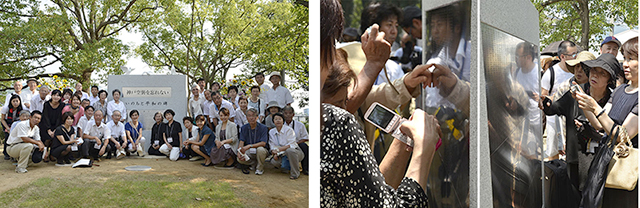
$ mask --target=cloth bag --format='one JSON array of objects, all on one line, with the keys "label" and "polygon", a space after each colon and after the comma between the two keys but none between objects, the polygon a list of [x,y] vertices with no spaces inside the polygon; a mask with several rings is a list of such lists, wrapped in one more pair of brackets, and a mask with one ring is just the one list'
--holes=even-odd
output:
[{"label": "cloth bag", "polygon": [[622,141],[614,147],[614,154],[609,164],[608,169],[609,175],[606,180],[605,187],[608,188],[621,189],[631,191],[634,189],[638,181],[638,149],[634,148],[631,143],[626,130],[624,127],[620,126],[620,137]]},{"label": "cloth bag", "polygon": [[608,174],[609,164],[614,154],[613,149],[613,141],[617,141],[619,129],[614,124],[610,132],[616,131],[613,134],[604,136],[600,143],[600,147],[590,165],[584,189],[582,192],[581,207],[586,208],[599,208],[602,202],[605,184]]}]

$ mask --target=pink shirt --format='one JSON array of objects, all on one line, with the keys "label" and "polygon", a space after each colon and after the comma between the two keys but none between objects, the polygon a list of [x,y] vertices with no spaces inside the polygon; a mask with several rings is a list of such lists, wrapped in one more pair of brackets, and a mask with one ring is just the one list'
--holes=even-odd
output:
[{"label": "pink shirt", "polygon": [[[74,116],[74,121],[72,126],[76,126],[80,118],[84,116],[84,110],[82,106],[78,106],[79,110]],[[66,112],[71,111],[71,105],[68,105],[63,108],[62,113],[63,115]],[[83,127],[82,127],[80,128],[85,128]],[[64,124],[64,121],[63,122]]]}]

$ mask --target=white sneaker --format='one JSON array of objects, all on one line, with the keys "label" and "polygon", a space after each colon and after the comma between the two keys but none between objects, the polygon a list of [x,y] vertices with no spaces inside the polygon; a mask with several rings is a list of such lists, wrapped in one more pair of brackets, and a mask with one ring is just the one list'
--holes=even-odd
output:
[{"label": "white sneaker", "polygon": [[263,171],[261,170],[256,170],[255,173],[257,175],[262,175],[263,173]]},{"label": "white sneaker", "polygon": [[122,151],[117,151],[117,154],[116,159],[119,159],[117,160],[124,158],[126,155],[127,154]]},{"label": "white sneaker", "polygon": [[62,164],[56,163],[55,166],[60,167],[65,167],[72,166],[72,164]]},{"label": "white sneaker", "polygon": [[196,156],[191,158],[190,157],[189,161],[196,161],[204,159],[204,158],[200,156]]},{"label": "white sneaker", "polygon": [[18,173],[27,173],[27,169],[23,168],[17,168],[14,170]]}]

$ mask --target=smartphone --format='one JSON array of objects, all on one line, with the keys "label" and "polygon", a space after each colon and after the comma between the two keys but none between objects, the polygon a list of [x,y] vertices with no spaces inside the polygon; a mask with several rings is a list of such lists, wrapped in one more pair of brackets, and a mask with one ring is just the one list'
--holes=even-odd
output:
[{"label": "smartphone", "polygon": [[395,138],[399,140],[412,147],[413,147],[413,140],[405,135],[400,131],[399,126],[408,119],[403,118],[397,114],[393,111],[377,102],[374,102],[365,114],[365,120],[369,122],[386,133],[390,134]]}]

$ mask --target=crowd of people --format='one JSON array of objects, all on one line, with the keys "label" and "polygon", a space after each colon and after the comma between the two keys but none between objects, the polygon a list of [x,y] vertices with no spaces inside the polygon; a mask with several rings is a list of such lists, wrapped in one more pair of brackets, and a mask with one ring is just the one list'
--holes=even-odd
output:
[{"label": "crowd of people", "polygon": [[[293,119],[295,112],[291,106],[293,99],[289,90],[280,85],[281,80],[280,73],[275,72],[270,75],[271,85],[264,83],[264,73],[257,73],[254,78],[258,85],[251,87],[251,98],[239,96],[237,86],[229,86],[227,95],[222,95],[219,90],[220,83],[211,83],[211,89],[206,89],[205,79],[199,79],[192,86],[187,109],[188,115],[182,115],[182,120],[176,119],[176,112],[171,109],[155,113],[149,141],[149,147],[145,147],[146,138],[142,135],[143,125],[140,121],[141,114],[137,109],[129,110],[121,98],[121,91],[117,89],[112,90],[110,100],[107,90],[100,90],[98,86],[91,86],[90,94],[82,91],[82,84],[76,84],[75,89],[51,90],[45,85],[41,85],[34,79],[27,80],[28,90],[22,91],[23,85],[21,81],[14,82],[14,92],[8,94],[6,101],[0,112],[5,137],[4,144],[4,159],[16,162],[16,173],[26,173],[28,164],[55,161],[56,166],[70,166],[74,160],[85,158],[95,162],[104,159],[121,159],[130,155],[137,155],[144,158],[145,154],[165,156],[174,161],[183,158],[191,161],[204,160],[201,165],[206,167],[213,166],[226,169],[239,168],[245,174],[249,174],[252,168],[256,175],[264,174],[264,164],[268,157],[273,165],[284,172],[290,172],[290,179],[297,179],[301,172],[308,175],[308,133],[305,125]],[[186,129],[182,129],[181,121]]]},{"label": "crowd of people", "polygon": [[[546,142],[544,157],[548,160],[556,160],[560,159],[566,162],[570,185],[577,190],[579,195],[583,195],[582,206],[591,207],[584,203],[590,203],[584,194],[593,184],[594,178],[589,178],[589,173],[594,165],[603,161],[594,160],[595,154],[607,148],[603,145],[613,138],[619,138],[612,143],[624,143],[627,137],[634,148],[638,148],[638,108],[638,95],[637,91],[638,81],[637,73],[638,67],[638,37],[631,38],[622,44],[615,36],[608,36],[603,39],[601,43],[598,57],[587,51],[580,51],[576,44],[571,41],[563,41],[559,44],[557,54],[558,62],[544,69],[541,81],[541,93],[539,101],[539,108],[547,115],[545,128]],[[634,190],[624,190],[606,187],[602,193],[603,199],[599,202],[608,207],[636,207],[638,202],[638,191],[636,186]],[[625,136],[615,134],[614,129],[623,129]],[[619,52],[624,58],[621,65],[616,58]]]}]

